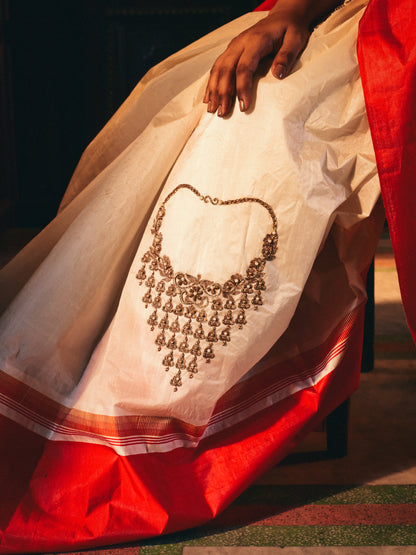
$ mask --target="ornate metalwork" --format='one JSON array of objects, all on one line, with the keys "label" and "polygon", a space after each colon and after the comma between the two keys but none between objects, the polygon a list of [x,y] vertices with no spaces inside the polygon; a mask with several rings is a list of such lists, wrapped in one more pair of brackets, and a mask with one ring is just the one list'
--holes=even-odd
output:
[{"label": "ornate metalwork", "polygon": [[[203,195],[195,188],[188,184],[180,184],[165,199],[159,209],[152,225],[153,242],[142,258],[143,265],[136,274],[139,283],[147,288],[141,299],[147,308],[151,308],[152,312],[146,321],[153,333],[158,329],[155,341],[158,350],[167,349],[167,353],[163,355],[162,364],[166,371],[176,370],[170,382],[176,392],[182,385],[182,371],[186,370],[190,379],[198,372],[201,357],[209,364],[215,357],[216,344],[226,347],[231,340],[232,328],[242,329],[247,322],[247,311],[251,308],[257,310],[264,303],[262,292],[266,291],[265,276],[266,261],[272,260],[275,256],[278,244],[277,219],[272,207],[264,201],[255,197],[244,197],[236,199],[224,200]],[[257,203],[268,211],[272,222],[272,231],[264,237],[261,256],[252,259],[244,275],[234,274],[222,284],[183,272],[175,272],[168,256],[162,254],[163,235],[160,230],[166,213],[166,204],[179,189],[186,189],[192,192],[202,201],[217,206],[226,206],[244,203]]]}]

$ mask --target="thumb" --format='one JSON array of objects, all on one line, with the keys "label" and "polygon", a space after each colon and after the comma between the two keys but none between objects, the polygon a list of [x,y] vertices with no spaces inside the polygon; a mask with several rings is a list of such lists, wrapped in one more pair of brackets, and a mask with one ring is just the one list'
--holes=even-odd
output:
[{"label": "thumb", "polygon": [[287,30],[281,45],[275,57],[271,67],[272,74],[279,79],[283,79],[290,73],[298,58],[306,46],[310,35],[309,31],[298,29],[293,30]]}]

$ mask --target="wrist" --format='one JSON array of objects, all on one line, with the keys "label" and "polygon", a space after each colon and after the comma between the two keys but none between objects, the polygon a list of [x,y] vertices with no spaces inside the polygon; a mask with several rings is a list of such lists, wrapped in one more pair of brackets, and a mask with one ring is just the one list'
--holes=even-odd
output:
[{"label": "wrist", "polygon": [[312,28],[322,20],[326,18],[333,11],[343,3],[343,0],[278,0],[274,7],[270,11],[269,16],[289,18],[304,27]]}]

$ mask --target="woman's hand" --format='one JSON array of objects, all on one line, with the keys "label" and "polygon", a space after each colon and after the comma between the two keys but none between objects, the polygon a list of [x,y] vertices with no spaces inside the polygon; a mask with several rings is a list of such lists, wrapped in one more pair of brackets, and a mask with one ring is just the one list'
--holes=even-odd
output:
[{"label": "woman's hand", "polygon": [[276,5],[265,18],[233,39],[225,51],[215,62],[211,70],[204,98],[208,112],[216,113],[221,117],[228,115],[236,96],[241,111],[246,111],[250,106],[252,95],[253,78],[261,60],[268,55],[275,55],[271,68],[272,73],[276,78],[281,79],[288,75],[307,43],[310,35],[310,28],[316,18],[321,16],[338,5],[341,0],[279,0]]}]

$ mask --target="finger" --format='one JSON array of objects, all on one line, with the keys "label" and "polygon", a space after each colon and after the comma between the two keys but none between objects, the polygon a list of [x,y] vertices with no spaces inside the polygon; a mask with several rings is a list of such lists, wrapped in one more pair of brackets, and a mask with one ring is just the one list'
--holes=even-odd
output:
[{"label": "finger", "polygon": [[203,100],[203,103],[208,103],[210,94],[210,79],[209,79],[207,84]]},{"label": "finger", "polygon": [[204,97],[203,102],[207,104],[207,111],[213,113],[214,111],[213,106],[216,100],[216,94],[218,77],[216,71],[215,73],[212,68],[210,75],[207,85]]},{"label": "finger", "polygon": [[215,87],[211,90],[210,95],[209,103],[213,112],[217,111],[219,117],[225,116],[230,110],[235,97],[235,71],[234,62],[231,67],[226,63],[220,66],[217,73]]},{"label": "finger", "polygon": [[215,62],[211,69],[204,96],[203,102],[208,104],[210,100],[214,100],[216,93],[218,85],[219,71],[221,64],[221,56]]},{"label": "finger", "polygon": [[239,64],[236,71],[236,92],[239,104],[240,111],[244,112],[248,110],[251,103],[253,83],[254,70],[252,66],[249,66],[243,62],[244,63]]},{"label": "finger", "polygon": [[217,114],[221,117],[226,116],[229,112],[233,104],[235,96],[235,68],[223,67],[220,73],[217,85],[216,95],[217,101]]},{"label": "finger", "polygon": [[220,117],[228,114],[231,108],[235,95],[235,72],[240,53],[234,49],[228,48],[217,60],[212,68],[204,98],[204,101],[208,104],[207,111],[214,113],[216,110]]},{"label": "finger", "polygon": [[236,91],[240,106],[240,111],[246,111],[250,106],[252,98],[253,80],[254,75],[258,68],[260,61],[274,50],[274,42],[265,35],[260,35],[254,40],[252,40],[242,53],[236,68]]},{"label": "finger", "polygon": [[281,45],[273,61],[271,69],[272,73],[276,78],[281,79],[285,78],[289,74],[301,53],[304,49],[308,41],[310,33],[306,30],[294,29],[292,28],[287,30],[284,37]]}]

